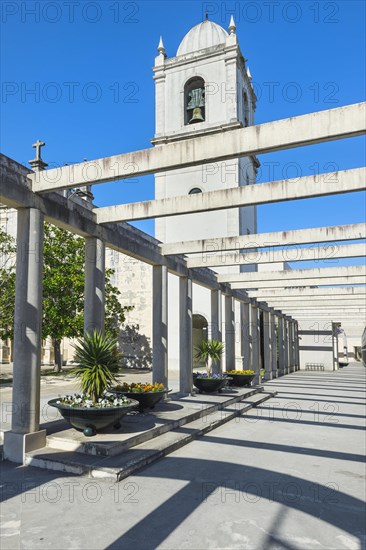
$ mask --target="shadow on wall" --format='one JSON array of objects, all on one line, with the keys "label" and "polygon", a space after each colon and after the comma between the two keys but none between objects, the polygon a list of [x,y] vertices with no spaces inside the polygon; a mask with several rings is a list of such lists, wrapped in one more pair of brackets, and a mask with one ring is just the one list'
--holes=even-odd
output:
[{"label": "shadow on wall", "polygon": [[140,332],[140,328],[138,324],[127,325],[120,331],[119,340],[119,344],[123,354],[122,365],[124,368],[139,369],[150,369],[152,366],[152,349],[150,343],[150,339]]}]

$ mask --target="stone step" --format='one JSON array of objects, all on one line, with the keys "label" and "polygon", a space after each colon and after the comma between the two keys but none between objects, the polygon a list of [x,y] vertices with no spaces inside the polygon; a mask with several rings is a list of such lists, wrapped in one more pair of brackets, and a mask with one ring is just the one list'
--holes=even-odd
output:
[{"label": "stone step", "polygon": [[213,395],[196,396],[195,398],[185,398],[155,406],[154,413],[132,414],[123,418],[121,431],[110,430],[105,433],[101,432],[91,439],[86,437],[80,432],[72,428],[63,420],[47,424],[47,447],[58,450],[71,451],[93,455],[101,457],[118,455],[133,447],[200,418],[218,410],[225,408],[263,391],[263,387],[252,387],[250,388],[236,388],[234,393],[225,393]]},{"label": "stone step", "polygon": [[242,401],[237,401],[220,410],[215,410],[202,415],[198,418],[137,445],[120,454],[103,458],[85,453],[67,452],[60,449],[46,448],[31,452],[26,454],[26,464],[47,469],[61,471],[96,478],[108,478],[115,481],[119,481],[181,447],[195,439],[237,417],[274,396],[276,392],[261,392],[256,393]]}]

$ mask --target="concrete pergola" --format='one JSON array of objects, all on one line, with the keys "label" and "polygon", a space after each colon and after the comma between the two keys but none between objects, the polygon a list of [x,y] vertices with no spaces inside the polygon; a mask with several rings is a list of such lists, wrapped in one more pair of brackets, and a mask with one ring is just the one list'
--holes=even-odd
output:
[{"label": "concrete pergola", "polygon": [[[366,286],[343,289],[340,285],[365,285],[365,269],[361,266],[264,273],[218,274],[209,267],[279,261],[281,253],[276,247],[294,245],[365,239],[365,226],[357,224],[189,242],[164,244],[129,225],[128,221],[308,198],[363,190],[365,185],[365,170],[360,168],[328,174],[309,176],[295,180],[277,181],[227,190],[146,202],[92,209],[86,205],[72,203],[55,191],[91,185],[249,155],[259,154],[365,134],[365,104],[362,103],[269,123],[176,142],[149,149],[48,170],[40,155],[41,142],[36,142],[36,158],[31,163],[33,172],[5,156],[1,157],[1,183],[0,202],[18,210],[12,428],[5,434],[4,455],[15,462],[22,462],[25,453],[45,445],[46,431],[39,428],[43,229],[44,220],[83,236],[88,250],[85,272],[85,331],[104,328],[104,292],[105,246],[152,265],[153,269],[153,380],[168,384],[168,272],[179,276],[180,361],[179,388],[182,395],[192,392],[192,284],[196,283],[210,289],[212,338],[222,338],[222,296],[225,297],[225,315],[226,369],[235,368],[235,301],[240,303],[240,327],[242,354],[256,374],[255,382],[260,383],[261,338],[263,342],[263,365],[266,380],[299,369],[298,314],[306,315],[302,300],[306,296],[310,305],[317,298],[316,313],[322,316],[334,314],[329,306],[329,297],[345,297],[340,303],[346,319],[358,309],[349,298],[363,294]],[[336,252],[338,258],[361,257],[362,245],[345,243]],[[275,247],[271,261],[267,249],[258,262],[244,257],[261,248]],[[327,246],[319,249],[321,257],[327,254]]]}]

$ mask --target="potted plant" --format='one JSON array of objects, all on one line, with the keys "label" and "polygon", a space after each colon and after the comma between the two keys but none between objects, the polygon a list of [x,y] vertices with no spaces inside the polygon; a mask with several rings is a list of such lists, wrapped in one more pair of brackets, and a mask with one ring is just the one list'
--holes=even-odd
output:
[{"label": "potted plant", "polygon": [[237,386],[250,386],[255,376],[255,372],[252,370],[231,370],[226,373],[231,379],[230,381],[230,385]]},{"label": "potted plant", "polygon": [[211,393],[216,391],[221,392],[223,386],[227,383],[228,377],[224,374],[212,374],[212,365],[221,358],[224,348],[224,344],[218,340],[202,340],[199,346],[195,347],[195,358],[198,360],[204,360],[206,367],[206,373],[193,373],[193,383],[198,389],[200,393],[204,392]]},{"label": "potted plant", "polygon": [[107,388],[114,380],[119,367],[120,357],[117,346],[117,339],[108,337],[99,331],[93,331],[77,341],[75,347],[75,361],[79,365],[72,371],[80,383],[81,393],[57,398],[49,401],[49,405],[57,408],[65,419],[75,428],[83,431],[84,435],[89,436],[95,435],[96,431],[113,425],[117,430],[120,426],[120,421],[122,417],[134,408],[138,406],[138,402],[123,396],[111,396],[107,394]]},{"label": "potted plant", "polygon": [[139,409],[141,413],[146,408],[153,409],[158,402],[164,397],[164,395],[170,391],[160,383],[144,383],[140,382],[136,383],[117,385],[110,389],[111,393],[117,396],[124,396],[128,398],[133,398],[139,402]]}]

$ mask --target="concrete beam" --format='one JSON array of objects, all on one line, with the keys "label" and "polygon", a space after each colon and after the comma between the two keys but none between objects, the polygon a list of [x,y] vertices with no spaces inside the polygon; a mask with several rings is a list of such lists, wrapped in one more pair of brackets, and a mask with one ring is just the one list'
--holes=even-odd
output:
[{"label": "concrete beam", "polygon": [[299,280],[318,278],[321,279],[325,278],[328,280],[346,276],[349,277],[358,277],[362,276],[366,277],[366,266],[344,266],[340,267],[321,268],[279,271],[258,272],[254,273],[250,272],[235,274],[236,273],[218,274],[218,282],[242,282],[273,281],[278,280],[282,281]]},{"label": "concrete beam", "polygon": [[292,246],[296,245],[364,239],[366,238],[366,228],[364,223],[339,226],[321,227],[306,229],[254,234],[255,235],[243,235],[231,237],[216,238],[163,244],[161,247],[162,254],[166,255],[181,254],[202,254],[204,258],[209,254],[210,259],[213,255],[223,251],[235,250],[241,252],[247,249],[267,248],[281,246]]},{"label": "concrete beam", "polygon": [[212,135],[197,137],[130,153],[122,154],[44,171],[30,176],[32,191],[37,192],[46,192],[52,190],[83,186],[151,174],[245,156],[255,155],[350,137],[354,137],[365,133],[365,103],[360,103],[245,128],[222,132]]},{"label": "concrete beam", "polygon": [[94,210],[99,224],[126,221],[135,221],[139,220],[174,216],[183,214],[196,213],[265,204],[352,192],[364,190],[366,182],[366,168],[354,169],[330,173],[307,176],[299,178],[245,186],[191,195],[180,196],[150,201],[132,203],[98,208]]},{"label": "concrete beam", "polygon": [[330,318],[336,322],[341,322],[344,320],[349,320],[351,321],[359,319],[360,322],[366,323],[366,318],[365,314],[361,313],[344,313],[342,314],[336,311],[334,312],[324,312],[319,310],[315,310],[312,312],[306,312],[308,313],[299,312],[295,315],[297,320],[305,319],[309,317],[312,318],[325,318],[329,319]]},{"label": "concrete beam", "polygon": [[[276,307],[276,304],[284,304],[288,305],[295,304],[303,305],[312,304],[322,304],[326,305],[332,303],[339,305],[344,304],[361,304],[363,299],[366,303],[366,294],[363,295],[353,296],[348,297],[346,296],[335,296],[331,298],[324,296],[320,296],[310,297],[312,296],[297,297],[293,296],[289,297],[284,297],[280,298],[267,296],[266,300],[272,307]],[[260,301],[259,296],[256,300]]]},{"label": "concrete beam", "polygon": [[0,203],[13,208],[36,208],[44,214],[46,221],[83,237],[94,237],[104,241],[106,246],[140,261],[153,265],[166,265],[169,271],[180,276],[190,276],[196,283],[209,288],[220,288],[227,292],[231,292],[217,282],[216,273],[208,269],[197,269],[189,270],[183,257],[177,256],[166,258],[161,253],[159,241],[126,223],[105,225],[101,226],[96,223],[95,214],[83,205],[66,198],[57,192],[41,196],[35,194],[26,187],[26,178],[29,170],[4,155],[0,155],[0,165],[2,177],[0,188]]},{"label": "concrete beam", "polygon": [[341,296],[345,296],[352,297],[366,294],[366,285],[361,287],[341,287],[341,286],[333,288],[305,288],[289,289],[285,288],[281,289],[275,289],[271,291],[260,291],[248,290],[248,296],[260,299],[283,297],[295,297],[295,299],[306,297],[320,297],[322,298],[326,296],[330,297]]},{"label": "concrete beam", "polygon": [[357,315],[366,316],[366,309],[359,308],[348,310],[347,309],[341,310],[337,308],[330,309],[316,308],[303,309],[291,308],[288,309],[283,307],[282,311],[295,317],[298,318],[304,315],[313,315],[314,313],[318,313],[322,315],[324,314],[340,316],[345,315],[350,315],[359,316]]},{"label": "concrete beam", "polygon": [[205,257],[198,256],[187,258],[187,264],[189,268],[200,267],[221,267],[239,265],[248,265],[281,262],[313,261],[326,260],[330,261],[341,258],[360,257],[365,256],[365,244],[357,244],[347,245],[337,245],[315,246],[305,248],[289,248],[278,250],[264,251],[254,251],[246,253],[222,253],[214,255],[207,254]]},{"label": "concrete beam", "polygon": [[352,300],[354,301],[346,300],[330,300],[327,301],[321,300],[298,301],[272,300],[274,301],[268,300],[271,306],[275,308],[281,308],[282,310],[286,310],[290,308],[301,308],[305,309],[310,307],[312,308],[316,307],[317,308],[340,308],[344,309],[357,308],[362,307],[362,302],[359,300]]},{"label": "concrete beam", "polygon": [[315,286],[318,287],[322,286],[352,285],[363,285],[365,281],[365,276],[356,277],[358,276],[345,276],[343,277],[335,277],[330,280],[326,278],[321,278],[317,277],[312,279],[305,279],[300,282],[296,279],[292,280],[282,280],[260,281],[254,281],[231,283],[231,287],[234,289],[248,289],[283,288],[283,287],[290,288],[296,288],[300,285],[303,287],[311,287]]}]

